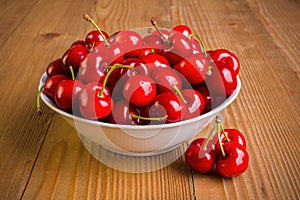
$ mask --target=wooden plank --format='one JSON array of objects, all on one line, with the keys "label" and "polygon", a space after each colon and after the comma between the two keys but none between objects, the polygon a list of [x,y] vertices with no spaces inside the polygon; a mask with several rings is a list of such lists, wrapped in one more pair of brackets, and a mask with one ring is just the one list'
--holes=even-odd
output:
[{"label": "wooden plank", "polygon": [[[299,182],[300,178],[299,169],[299,149],[294,141],[299,141],[299,106],[300,88],[299,79],[290,67],[299,62],[299,56],[295,54],[299,53],[298,30],[297,26],[288,30],[294,43],[292,49],[282,50],[282,40],[272,38],[275,34],[284,37],[283,30],[278,32],[273,29],[271,34],[269,28],[266,28],[266,20],[269,27],[276,27],[277,20],[281,20],[280,24],[286,23],[285,27],[293,27],[294,21],[282,20],[279,13],[287,13],[283,9],[297,6],[293,9],[300,10],[295,3],[284,2],[288,5],[280,7],[283,3],[273,6],[266,3],[260,3],[265,6],[254,9],[246,1],[225,1],[220,0],[212,2],[202,1],[174,1],[173,10],[176,15],[173,19],[181,19],[176,23],[183,23],[191,26],[196,32],[200,34],[209,49],[226,48],[236,53],[240,58],[242,65],[240,76],[242,81],[242,90],[237,100],[227,109],[225,126],[238,128],[246,135],[250,157],[250,166],[246,173],[239,177],[232,179],[216,178],[214,174],[210,178],[194,173],[194,180],[197,199],[215,198],[222,199],[299,199]],[[270,14],[263,22],[264,12],[257,14],[257,9],[270,13],[277,12],[275,16]],[[287,162],[287,156],[296,158]],[[216,192],[203,192],[209,188]],[[294,55],[288,53],[292,50],[296,50]],[[282,171],[287,172],[282,175]]]},{"label": "wooden plank", "polygon": [[[0,119],[0,150],[2,153],[0,160],[0,195],[1,199],[20,199],[25,188],[41,146],[51,122],[53,114],[49,109],[45,109],[43,116],[39,117],[35,111],[35,104],[39,79],[49,61],[57,57],[62,55],[68,45],[77,38],[81,38],[85,31],[85,27],[89,26],[82,18],[81,14],[78,18],[77,26],[68,26],[57,30],[56,26],[66,25],[72,20],[76,20],[74,17],[78,12],[83,13],[89,11],[91,7],[89,3],[79,2],[66,2],[63,4],[56,1],[26,1],[26,5],[19,2],[10,1],[2,4],[5,8],[4,17],[9,22],[18,16],[16,22],[6,28],[0,29],[7,31],[1,33],[1,41],[0,58],[3,62],[0,67],[1,70],[0,89],[3,98],[0,99],[0,106],[1,110]],[[49,32],[53,33],[53,30],[60,34],[56,37],[49,37]],[[1,21],[2,26],[5,21]]]}]

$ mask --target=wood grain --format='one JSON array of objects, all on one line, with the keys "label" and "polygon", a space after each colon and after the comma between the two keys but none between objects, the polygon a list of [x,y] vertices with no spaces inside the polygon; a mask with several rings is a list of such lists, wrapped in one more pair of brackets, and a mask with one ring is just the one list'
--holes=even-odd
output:
[{"label": "wood grain", "polygon": [[[300,199],[300,151],[298,147],[300,122],[299,117],[300,82],[299,78],[300,26],[300,5],[298,1],[276,0],[255,1],[243,0],[217,0],[213,1],[195,0],[184,1],[176,0],[140,0],[94,1],[90,0],[78,1],[57,1],[36,0],[20,1],[12,0],[0,2],[0,54],[1,66],[0,91],[2,98],[0,98],[0,199],[151,199]],[[35,111],[35,104],[39,79],[49,62],[61,56],[73,41],[84,38],[85,34],[94,28],[81,18],[83,13],[87,13],[93,17],[101,28],[111,34],[119,30],[140,27],[149,27],[151,17],[156,17],[160,27],[171,28],[174,24],[187,24],[202,37],[207,49],[226,48],[237,54],[241,62],[241,73],[242,89],[237,99],[226,109],[224,126],[236,128],[242,131],[246,137],[250,161],[249,167],[243,175],[230,179],[221,178],[215,171],[206,176],[188,169],[183,156],[167,167],[156,171],[145,173],[128,173],[116,170],[105,165],[93,157],[83,145],[76,131],[57,114],[43,105],[43,115],[39,116]],[[197,136],[205,136],[209,127]],[[111,159],[119,160],[118,155]]]}]

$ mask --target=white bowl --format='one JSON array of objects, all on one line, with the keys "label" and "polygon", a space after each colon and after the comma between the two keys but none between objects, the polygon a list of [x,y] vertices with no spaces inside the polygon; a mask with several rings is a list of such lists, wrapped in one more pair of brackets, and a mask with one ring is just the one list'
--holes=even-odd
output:
[{"label": "white bowl", "polygon": [[[174,123],[155,125],[140,126],[113,124],[90,120],[75,116],[59,109],[47,96],[41,93],[41,99],[49,108],[58,113],[70,124],[76,129],[80,137],[100,145],[105,148],[117,153],[134,156],[143,156],[159,154],[175,148],[177,146],[191,139],[211,122],[222,111],[236,99],[241,87],[241,83],[239,78],[237,78],[237,87],[234,93],[220,105],[208,112],[195,118]],[[40,80],[40,89],[47,79],[46,73],[44,73]]]}]

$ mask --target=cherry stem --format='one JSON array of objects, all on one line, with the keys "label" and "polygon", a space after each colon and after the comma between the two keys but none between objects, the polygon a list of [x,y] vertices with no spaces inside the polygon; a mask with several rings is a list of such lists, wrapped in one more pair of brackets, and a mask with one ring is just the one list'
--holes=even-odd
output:
[{"label": "cherry stem", "polygon": [[106,75],[103,81],[101,90],[98,95],[99,95],[100,98],[103,94],[105,87],[107,83],[108,78],[113,71],[117,68],[133,68],[133,66],[129,65],[115,64],[112,66],[107,67],[109,68],[109,70]]},{"label": "cherry stem", "polygon": [[202,147],[203,150],[206,150],[208,144],[210,139],[212,136],[215,129],[217,125],[218,124],[214,124],[212,129],[209,134],[203,146]]},{"label": "cherry stem", "polygon": [[69,66],[69,69],[71,73],[72,80],[75,80],[75,76],[74,71],[72,66]]},{"label": "cherry stem", "polygon": [[202,52],[203,52],[206,57],[208,56],[206,50],[204,43],[198,34],[194,34],[200,43]]},{"label": "cherry stem", "polygon": [[42,113],[41,107],[41,103],[40,99],[41,97],[41,93],[44,87],[44,84],[38,91],[37,99],[36,106],[38,114],[41,115]]},{"label": "cherry stem", "polygon": [[187,103],[187,102],[183,95],[182,94],[179,89],[176,85],[173,85],[173,88],[175,91],[183,101],[186,105]]},{"label": "cherry stem", "polygon": [[88,14],[84,14],[83,17],[84,19],[92,23],[94,27],[98,30],[104,41],[106,45],[106,47],[110,47],[110,46],[106,38],[99,27],[98,26],[95,22]]},{"label": "cherry stem", "polygon": [[139,119],[153,121],[162,121],[166,119],[167,117],[167,115],[166,115],[163,117],[152,117],[154,118],[148,117],[144,117],[134,114],[129,115],[131,116],[131,118]]},{"label": "cherry stem", "polygon": [[217,128],[218,140],[220,147],[221,152],[223,157],[225,158],[226,155],[221,141],[221,129],[223,130],[220,116],[217,116],[216,119]]},{"label": "cherry stem", "polygon": [[211,76],[212,74],[212,70],[213,72],[214,67],[210,66],[208,66],[208,69],[206,73],[206,76]]},{"label": "cherry stem", "polygon": [[157,24],[156,20],[152,17],[151,19],[151,23],[152,25],[158,32],[161,36],[163,40],[167,42],[170,47],[172,46],[171,42],[168,40],[169,39],[165,37],[159,29],[157,25]]}]

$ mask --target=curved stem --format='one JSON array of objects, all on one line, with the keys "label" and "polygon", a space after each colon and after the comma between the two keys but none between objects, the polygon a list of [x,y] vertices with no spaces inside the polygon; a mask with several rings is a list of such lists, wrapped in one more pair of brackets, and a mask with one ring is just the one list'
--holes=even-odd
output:
[{"label": "curved stem", "polygon": [[203,52],[206,57],[208,56],[206,50],[204,43],[198,34],[195,34],[195,35],[200,43],[202,52]]},{"label": "curved stem", "polygon": [[147,117],[143,117],[135,114],[131,114],[130,117],[132,118],[145,120],[154,121],[162,121],[166,119],[167,117],[167,115],[166,115],[163,117],[152,117],[154,118]]},{"label": "curved stem", "polygon": [[75,80],[75,76],[74,71],[72,66],[69,66],[69,67],[71,74],[72,80]]},{"label": "curved stem", "polygon": [[217,127],[218,140],[220,147],[221,152],[223,157],[225,158],[226,155],[222,144],[220,134],[221,136],[220,132],[221,132],[222,125],[220,120],[218,119],[216,119]]},{"label": "curved stem", "polygon": [[103,94],[105,87],[107,83],[108,78],[113,71],[117,68],[133,68],[133,66],[129,65],[114,64],[113,66],[109,66],[109,68],[108,66],[109,70],[106,75],[103,81],[101,90],[98,95],[99,95],[100,98]]},{"label": "curved stem", "polygon": [[169,39],[165,37],[161,32],[158,27],[155,19],[153,18],[151,18],[151,23],[155,29],[156,29],[163,39],[163,40],[167,42],[170,48],[172,45],[172,43],[168,40]]},{"label": "curved stem", "polygon": [[203,146],[202,147],[203,150],[206,150],[208,144],[211,137],[212,136],[215,129],[217,125],[218,124],[214,124],[212,129],[209,134]]},{"label": "curved stem", "polygon": [[183,101],[186,105],[187,103],[187,102],[183,95],[182,94],[179,89],[176,85],[173,85],[173,88],[175,91]]},{"label": "curved stem", "polygon": [[89,15],[85,14],[83,16],[84,19],[92,23],[94,27],[98,30],[104,41],[106,45],[106,47],[110,47],[110,46],[106,38],[99,27],[98,26],[95,22]]},{"label": "curved stem", "polygon": [[40,96],[42,91],[44,87],[44,84],[38,91],[37,99],[36,106],[38,114],[42,114],[41,105]]}]

